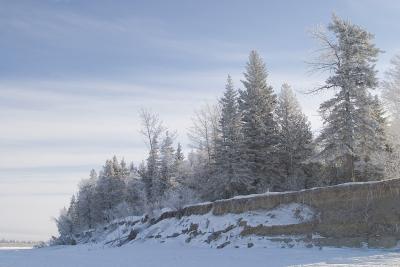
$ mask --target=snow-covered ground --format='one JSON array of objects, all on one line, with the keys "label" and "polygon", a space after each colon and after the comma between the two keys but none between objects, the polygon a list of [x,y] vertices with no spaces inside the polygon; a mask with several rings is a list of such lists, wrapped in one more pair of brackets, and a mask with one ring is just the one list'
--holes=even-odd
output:
[{"label": "snow-covered ground", "polygon": [[[226,247],[262,247],[305,246],[302,237],[288,236],[281,237],[281,242],[276,236],[271,239],[270,237],[249,235],[244,236],[240,234],[246,226],[252,227],[261,226],[269,227],[272,226],[282,226],[306,223],[312,220],[316,214],[311,208],[306,205],[295,203],[284,204],[270,210],[249,211],[239,214],[233,214],[229,213],[217,216],[213,215],[212,212],[202,215],[197,215],[185,216],[181,218],[167,218],[154,224],[149,224],[148,220],[141,222],[142,217],[128,217],[119,221],[115,221],[107,227],[107,230],[102,230],[93,234],[92,241],[111,246],[117,246],[121,244],[126,244],[128,237],[133,229],[137,233],[131,243],[141,243],[145,242],[156,243],[173,243],[184,244],[197,247],[211,247],[215,248]],[[80,243],[86,242],[88,240],[84,238],[82,240],[87,240]]]},{"label": "snow-covered ground", "polygon": [[148,267],[152,266],[175,267],[217,266],[215,267],[258,266],[278,267],[283,266],[343,266],[400,266],[400,250],[391,250],[347,249],[324,248],[320,250],[316,248],[290,248],[283,249],[275,248],[271,249],[257,248],[226,248],[221,250],[209,248],[200,248],[167,244],[136,243],[116,248],[108,248],[85,245],[71,246],[67,247],[63,246],[28,250],[0,250],[0,267],[123,267],[127,266]]}]

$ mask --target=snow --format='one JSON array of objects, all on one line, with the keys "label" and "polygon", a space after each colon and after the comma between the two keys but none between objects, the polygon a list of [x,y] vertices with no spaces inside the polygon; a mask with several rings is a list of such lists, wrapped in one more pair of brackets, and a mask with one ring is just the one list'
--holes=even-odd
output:
[{"label": "snow", "polygon": [[214,266],[223,267],[250,266],[254,267],[261,266],[281,267],[286,266],[347,266],[351,267],[372,266],[400,266],[400,251],[394,250],[347,249],[331,248],[325,248],[321,250],[314,248],[269,249],[257,248],[228,248],[221,250],[206,248],[198,248],[187,246],[164,244],[137,243],[115,248],[87,245],[50,247],[46,248],[27,250],[0,250],[0,267],[126,267],[130,266],[151,267],[195,267]]},{"label": "snow", "polygon": [[[187,246],[217,248],[221,246],[226,247],[248,247],[248,246],[273,248],[280,247],[284,247],[305,246],[301,236],[282,236],[276,237],[257,236],[251,235],[241,236],[241,233],[245,227],[255,227],[261,225],[266,227],[299,224],[309,222],[316,216],[315,212],[307,205],[297,203],[283,204],[271,210],[264,210],[250,211],[238,214],[226,214],[217,216],[212,214],[212,211],[207,214],[186,216],[179,218],[168,218],[153,224],[139,217],[128,217],[125,222],[121,221],[113,227],[108,227],[108,230],[96,233],[92,241],[111,246],[118,246],[127,242],[136,243],[162,243],[183,244]],[[128,241],[128,237],[133,230],[137,233],[133,241]]]},{"label": "snow", "polygon": [[[376,181],[355,182],[349,182],[340,184],[321,187],[315,187],[307,189],[303,189],[296,191],[288,191],[278,192],[270,191],[262,193],[257,194],[239,195],[228,199],[224,199],[215,201],[216,202],[220,202],[229,201],[233,199],[250,199],[256,197],[264,196],[277,195],[282,195],[290,193],[295,193],[307,191],[311,191],[329,188],[338,187],[346,187],[354,185],[371,184],[382,183],[381,179]],[[193,206],[207,204],[211,204],[214,202],[203,202],[205,203],[201,203],[193,205],[187,205],[189,206]],[[399,178],[394,178],[396,179],[387,179],[383,181],[397,180]]]},{"label": "snow", "polygon": [[310,207],[296,203],[290,203],[292,204],[278,206],[278,207],[270,211],[266,212],[249,212],[243,213],[249,226],[255,226],[262,225],[266,226],[283,225],[297,224],[310,221],[313,217],[314,213]]},{"label": "snow", "polygon": [[213,204],[213,202],[207,201],[205,202],[201,202],[193,204],[185,205],[182,207],[185,208],[191,207],[202,206],[212,204]]},{"label": "snow", "polygon": [[[321,248],[317,247],[307,248],[301,238],[294,236],[275,236],[274,238],[262,236],[241,236],[240,233],[245,225],[254,227],[259,225],[272,226],[300,224],[312,221],[318,214],[309,206],[297,203],[281,204],[272,210],[259,210],[236,214],[230,213],[218,216],[211,214],[185,216],[181,218],[170,218],[151,224],[144,217],[132,216],[113,221],[104,231],[94,232],[93,242],[72,246],[57,246],[38,249],[24,250],[0,250],[0,267],[100,267],[111,266],[116,267],[135,266],[146,267],[157,266],[172,267],[189,266],[193,267],[216,266],[220,267],[253,266],[270,266],[274,267],[289,266],[321,266],[350,266],[354,267],[369,266],[400,266],[400,249],[384,250],[376,250],[364,248]],[[125,242],[133,229],[138,232],[135,239],[129,242]],[[226,243],[223,249],[215,249]]]},{"label": "snow", "polygon": [[231,199],[218,200],[215,202],[219,202],[228,201],[232,199],[243,199],[252,198],[256,197],[263,196],[277,195],[291,193],[295,191],[293,191],[275,192],[269,191],[267,192],[256,194],[240,195],[230,198]]},{"label": "snow", "polygon": [[143,216],[126,216],[128,217],[116,219],[112,221],[111,222],[110,224],[125,222],[127,221],[132,222],[142,219]]}]

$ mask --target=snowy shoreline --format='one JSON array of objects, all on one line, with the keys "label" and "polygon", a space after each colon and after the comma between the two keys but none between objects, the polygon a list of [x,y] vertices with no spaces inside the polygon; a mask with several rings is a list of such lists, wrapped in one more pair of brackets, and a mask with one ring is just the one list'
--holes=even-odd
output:
[{"label": "snowy shoreline", "polygon": [[28,247],[18,246],[14,246],[10,247],[4,246],[5,247],[0,246],[0,250],[22,250],[33,249],[33,247]]}]

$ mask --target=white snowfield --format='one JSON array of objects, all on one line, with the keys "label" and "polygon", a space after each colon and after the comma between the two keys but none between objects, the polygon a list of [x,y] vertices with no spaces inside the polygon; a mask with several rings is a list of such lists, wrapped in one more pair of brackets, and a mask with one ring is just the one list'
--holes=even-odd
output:
[{"label": "white snowfield", "polygon": [[355,266],[359,267],[400,266],[400,250],[393,250],[347,249],[324,248],[320,250],[316,248],[239,248],[227,248],[220,250],[209,248],[199,248],[174,244],[137,243],[119,247],[104,247],[85,245],[52,247],[28,250],[0,250],[0,267],[129,267],[133,266],[138,267],[202,267],[207,266],[214,267],[239,267],[248,266],[255,267],[259,266],[270,267],[297,266]]}]

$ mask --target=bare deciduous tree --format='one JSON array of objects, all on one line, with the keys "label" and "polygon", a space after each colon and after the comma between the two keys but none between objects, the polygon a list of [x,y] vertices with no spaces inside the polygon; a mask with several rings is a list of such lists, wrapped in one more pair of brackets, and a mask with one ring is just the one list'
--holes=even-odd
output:
[{"label": "bare deciduous tree", "polygon": [[218,135],[218,123],[220,116],[220,107],[217,105],[206,105],[199,110],[195,112],[195,116],[191,119],[193,124],[189,131],[188,136],[192,143],[193,147],[201,151],[205,151],[209,164],[213,159],[215,150],[215,146]]},{"label": "bare deciduous tree", "polygon": [[149,149],[150,150],[154,149],[154,141],[159,138],[161,134],[165,129],[162,122],[159,118],[158,114],[154,113],[153,113],[149,110],[142,108],[139,113],[140,118],[141,120],[142,128],[140,129],[140,133],[144,136],[144,140]]}]

